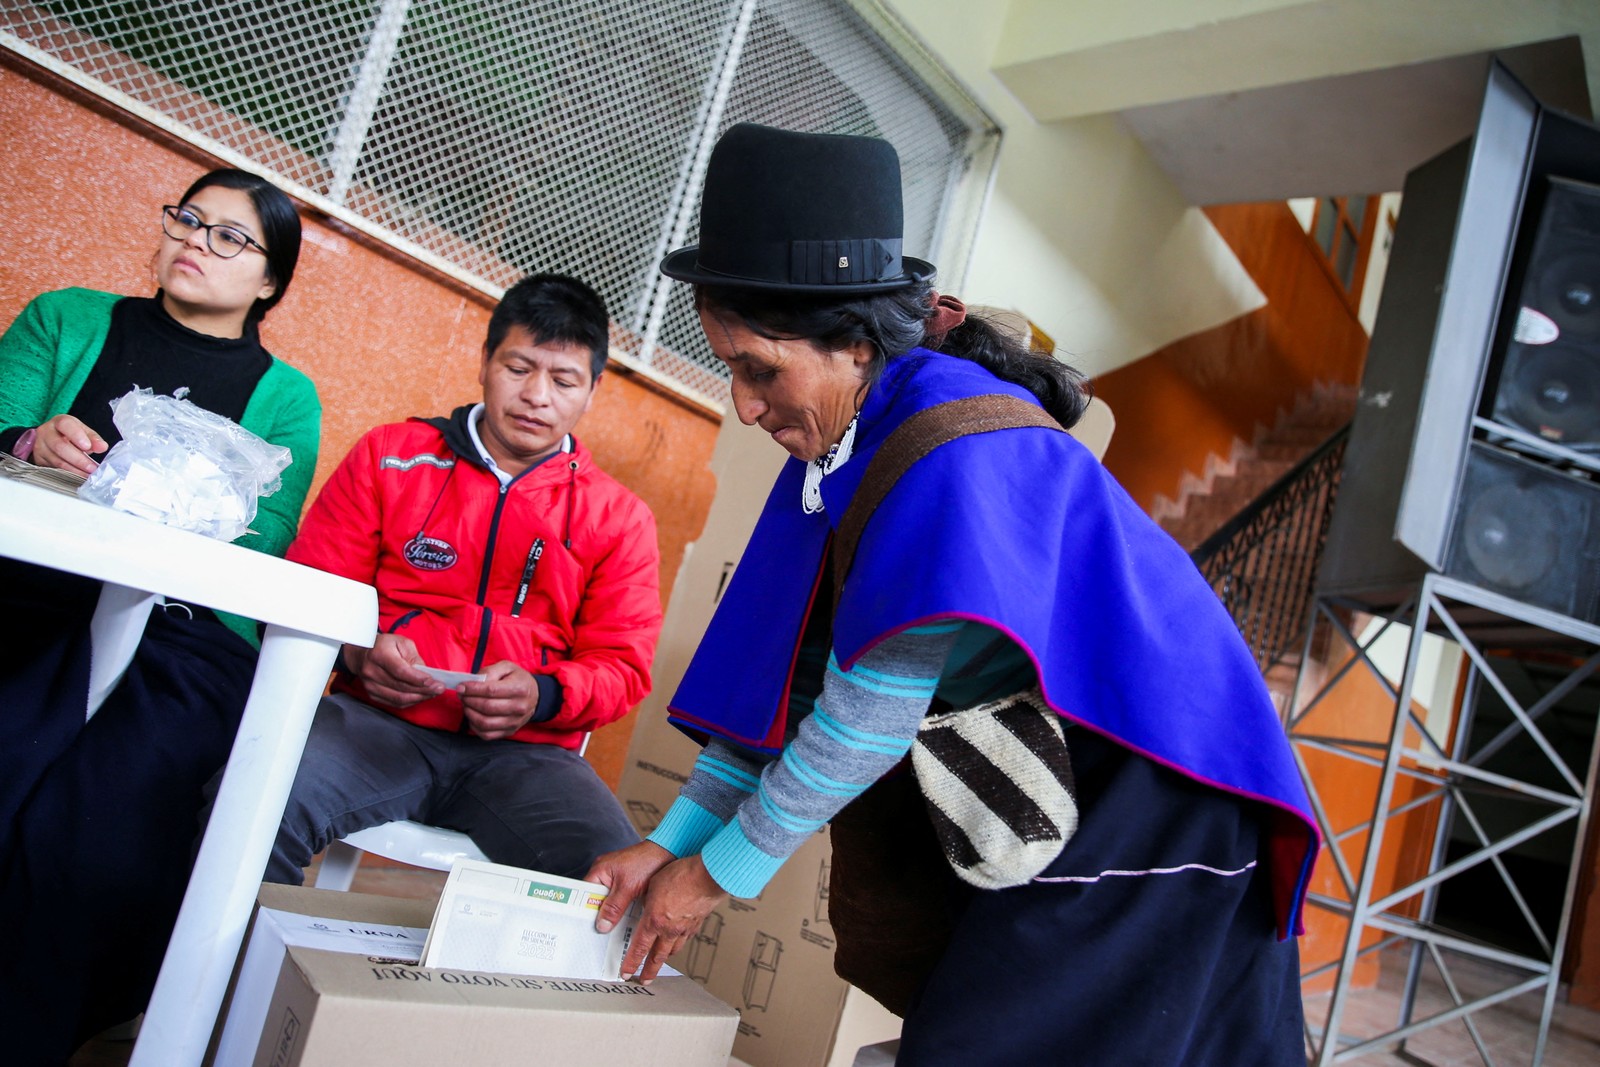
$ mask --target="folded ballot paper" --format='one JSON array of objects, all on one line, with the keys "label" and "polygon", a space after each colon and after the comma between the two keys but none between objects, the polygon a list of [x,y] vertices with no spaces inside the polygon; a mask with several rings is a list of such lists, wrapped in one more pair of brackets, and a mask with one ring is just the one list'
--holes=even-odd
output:
[{"label": "folded ballot paper", "polygon": [[607,935],[595,931],[596,916],[608,890],[602,885],[487,862],[460,860],[449,873],[420,960],[423,967],[441,967],[550,977],[619,981],[621,962],[638,917],[636,907]]}]

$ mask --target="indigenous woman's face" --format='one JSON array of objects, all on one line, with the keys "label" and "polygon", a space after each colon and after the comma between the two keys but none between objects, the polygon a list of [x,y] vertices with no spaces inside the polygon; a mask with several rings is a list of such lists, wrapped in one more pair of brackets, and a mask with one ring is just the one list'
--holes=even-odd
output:
[{"label": "indigenous woman's face", "polygon": [[[197,228],[184,239],[176,239],[163,232],[154,263],[156,281],[165,294],[165,307],[177,320],[197,331],[222,336],[240,336],[246,315],[257,299],[269,297],[276,288],[269,276],[266,257],[252,245],[231,258],[224,258],[211,251],[205,228]],[[207,186],[181,205],[202,223],[229,226],[264,244],[260,219],[247,192],[220,186]]]},{"label": "indigenous woman's face", "polygon": [[745,425],[758,425],[794,457],[807,461],[821,457],[841,439],[855,413],[873,353],[865,341],[839,351],[825,352],[803,339],[771,339],[754,332],[735,317],[706,308],[700,311],[701,323],[714,355],[730,368],[732,400],[738,417]]}]

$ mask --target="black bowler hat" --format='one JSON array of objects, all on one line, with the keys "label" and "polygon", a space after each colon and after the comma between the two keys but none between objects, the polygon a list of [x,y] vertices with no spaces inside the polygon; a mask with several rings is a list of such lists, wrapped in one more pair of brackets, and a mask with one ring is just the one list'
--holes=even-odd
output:
[{"label": "black bowler hat", "polygon": [[694,284],[825,294],[856,294],[895,290],[933,277],[933,264],[900,254],[904,234],[898,154],[887,141],[869,137],[803,133],[746,123],[730,127],[715,144],[707,169],[701,206],[700,243],[668,254],[659,268],[669,277]]}]

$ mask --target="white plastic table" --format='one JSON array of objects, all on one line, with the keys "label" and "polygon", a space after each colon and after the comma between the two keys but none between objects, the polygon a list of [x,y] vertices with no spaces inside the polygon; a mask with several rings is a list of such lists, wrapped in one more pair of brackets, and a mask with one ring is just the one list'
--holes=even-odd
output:
[{"label": "white plastic table", "polygon": [[91,630],[100,666],[91,678],[90,714],[120,676],[158,595],[267,622],[255,678],[131,1061],[132,1067],[183,1067],[201,1062],[218,1013],[317,704],[341,643],[371,645],[377,625],[376,595],[369,586],[36,487],[0,478],[0,555],[92,577],[105,582]]}]

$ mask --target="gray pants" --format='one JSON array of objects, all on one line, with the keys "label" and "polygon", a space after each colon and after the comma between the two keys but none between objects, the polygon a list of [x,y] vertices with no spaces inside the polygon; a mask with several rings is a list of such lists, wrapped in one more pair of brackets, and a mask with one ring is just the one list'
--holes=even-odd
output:
[{"label": "gray pants", "polygon": [[305,865],[331,842],[358,830],[406,818],[464,833],[494,862],[571,877],[582,877],[598,855],[637,843],[639,838],[616,798],[580,754],[554,746],[509,740],[489,740],[417,726],[344,695],[325,696],[318,708],[265,875],[266,882],[301,884]]}]

